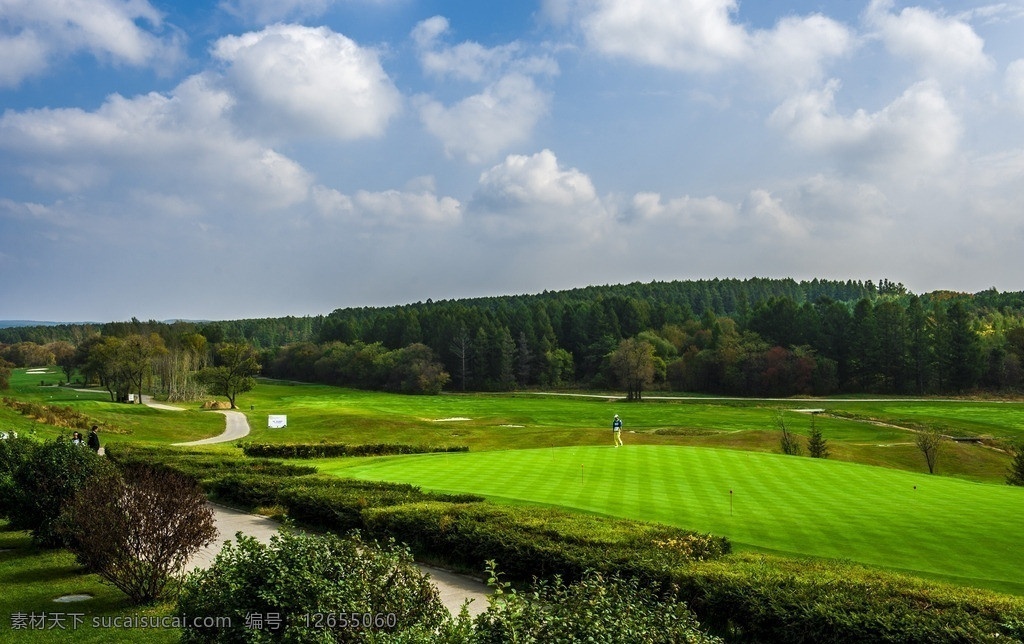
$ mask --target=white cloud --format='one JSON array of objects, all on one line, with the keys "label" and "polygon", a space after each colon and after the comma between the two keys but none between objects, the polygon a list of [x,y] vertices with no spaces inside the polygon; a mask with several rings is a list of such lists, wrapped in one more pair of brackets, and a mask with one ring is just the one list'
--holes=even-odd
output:
[{"label": "white cloud", "polygon": [[448,20],[441,16],[435,16],[417,24],[411,35],[418,48],[421,67],[429,74],[477,82],[487,82],[509,72],[533,75],[554,75],[558,73],[557,63],[548,55],[524,55],[524,46],[516,42],[489,48],[475,42],[465,42],[449,47],[440,42],[440,38],[450,31]]},{"label": "white cloud", "polygon": [[739,9],[736,0],[652,0],[645,2],[630,0],[601,0],[587,5],[578,21],[590,47],[607,55],[624,57],[645,64],[689,71],[715,71],[725,64],[747,57],[749,44],[744,29],[732,22],[731,15]]},{"label": "white cloud", "polygon": [[772,30],[755,31],[750,35],[751,55],[747,63],[760,79],[782,90],[802,89],[812,83],[818,83],[823,79],[825,62],[848,54],[856,40],[848,28],[833,20],[820,15],[812,15],[805,18],[787,17],[780,20]]},{"label": "white cloud", "polygon": [[993,62],[984,52],[984,41],[969,24],[958,18],[943,15],[918,7],[907,7],[896,13],[892,12],[893,0],[872,0],[865,14],[866,22],[876,29],[888,50],[898,56],[911,60],[931,79],[961,78],[970,74],[986,72],[992,68]]},{"label": "white cloud", "polygon": [[589,177],[575,168],[564,169],[559,166],[556,156],[548,149],[530,156],[509,155],[504,161],[481,174],[477,190],[468,208],[467,216],[489,236],[500,238],[542,240],[548,242],[591,241],[600,237],[606,232],[611,222],[611,217],[599,198]]},{"label": "white cloud", "polygon": [[440,39],[450,30],[447,18],[435,16],[417,24],[411,35],[417,47],[420,64],[427,74],[443,79],[449,78],[483,84],[481,91],[448,106],[428,96],[418,97],[420,118],[427,130],[442,142],[447,155],[463,157],[474,163],[487,161],[512,145],[526,141],[540,119],[548,113],[551,96],[536,85],[535,76],[553,76],[559,72],[557,63],[548,55],[524,55],[522,46],[516,42],[489,48],[475,42],[464,42],[454,46],[446,46]]},{"label": "white cloud", "polygon": [[[230,96],[210,86],[208,78],[197,76],[187,79],[169,95],[154,93],[132,98],[112,95],[95,112],[78,109],[44,109],[5,113],[0,119],[0,145],[10,165],[44,191],[95,199],[119,199],[120,185],[128,184],[157,204],[159,195],[188,194],[205,205],[207,216],[222,208],[234,212],[265,212],[290,206],[305,199],[312,179],[296,162],[253,141],[236,137],[225,113],[231,104]],[[123,213],[124,217],[138,216],[145,213]]]},{"label": "white cloud", "polygon": [[443,142],[446,153],[450,156],[462,156],[474,163],[483,162],[512,145],[526,141],[538,121],[548,112],[550,96],[537,87],[532,78],[514,73],[501,78],[478,94],[470,96],[449,107],[433,100],[421,100],[420,116],[427,130]]},{"label": "white cloud", "polygon": [[225,76],[241,100],[240,115],[267,132],[314,137],[325,136],[345,140],[381,136],[389,121],[401,110],[401,96],[382,67],[375,51],[361,47],[350,39],[325,27],[311,28],[295,25],[273,25],[261,31],[222,38],[213,45],[212,55],[228,64]]},{"label": "white cloud", "polygon": [[[14,87],[27,77],[42,73],[52,59],[87,52],[101,61],[136,66],[152,66],[165,68],[178,62],[183,57],[181,35],[173,30],[166,37],[157,34],[165,28],[162,14],[145,0],[120,1],[116,0],[0,0],[0,53],[3,61],[0,84]],[[139,23],[147,23],[152,30],[143,29]]]},{"label": "white cloud", "polygon": [[735,0],[657,0],[646,2],[627,0],[601,0],[592,3],[549,0],[544,5],[544,14],[557,25],[574,18],[589,47],[608,56],[624,58],[641,64],[690,72],[716,72],[733,67],[746,67],[756,73],[758,80],[772,82],[785,88],[800,87],[823,76],[822,67],[827,60],[844,55],[855,41],[847,28],[834,20],[817,14],[806,17],[784,17],[770,30],[750,30],[732,20],[739,7]]},{"label": "white cloud", "polygon": [[1018,59],[1008,64],[1005,74],[1004,85],[1006,93],[1013,105],[1018,109],[1024,111],[1024,59]]},{"label": "white cloud", "polygon": [[361,190],[350,196],[333,189],[317,185],[312,195],[314,205],[321,216],[328,220],[338,220],[367,227],[383,225],[393,227],[417,224],[441,224],[448,225],[458,223],[461,218],[461,203],[450,197],[439,197],[431,191],[412,192],[395,190],[375,192]]},{"label": "white cloud", "polygon": [[641,191],[633,196],[625,210],[626,221],[636,225],[660,226],[668,224],[687,229],[700,230],[706,233],[725,232],[733,231],[737,223],[737,210],[735,206],[716,197],[695,198],[686,196],[663,201],[662,194]]},{"label": "white cloud", "polygon": [[934,172],[942,168],[951,158],[958,146],[962,131],[961,123],[951,109],[942,93],[934,83],[924,82],[913,85],[889,105],[874,113],[858,110],[850,117],[840,115],[835,106],[835,95],[839,88],[838,81],[830,81],[822,90],[807,92],[787,100],[773,112],[769,122],[787,131],[791,139],[805,149],[822,154],[836,162],[842,169],[857,172],[879,172],[904,179],[910,176]]}]

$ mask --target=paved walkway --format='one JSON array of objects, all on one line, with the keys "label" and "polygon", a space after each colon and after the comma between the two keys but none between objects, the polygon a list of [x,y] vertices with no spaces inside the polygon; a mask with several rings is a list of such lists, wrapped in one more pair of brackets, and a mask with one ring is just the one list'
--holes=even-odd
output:
[{"label": "paved walkway", "polygon": [[[237,532],[254,537],[264,543],[268,543],[271,536],[277,532],[280,524],[268,518],[236,510],[215,504],[210,504],[214,512],[219,535],[217,540],[197,553],[187,566],[188,570],[208,567],[213,562],[226,540],[233,540]],[[474,579],[447,571],[418,564],[419,568],[429,575],[439,592],[441,601],[456,616],[467,599],[471,600],[469,606],[469,612],[473,616],[485,611],[488,605],[487,599],[490,589],[484,584]],[[236,440],[249,434],[250,429],[247,419],[243,413],[237,411],[217,410],[226,416],[226,429],[222,434],[207,439],[175,444],[181,446],[203,445]],[[143,396],[143,404],[154,408],[172,411],[182,411],[182,408],[153,402],[152,396]]]}]

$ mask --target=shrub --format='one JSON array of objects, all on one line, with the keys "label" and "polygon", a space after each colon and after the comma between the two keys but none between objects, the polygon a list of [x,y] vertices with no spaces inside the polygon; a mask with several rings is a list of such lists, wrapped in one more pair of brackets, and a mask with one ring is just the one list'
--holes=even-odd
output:
[{"label": "shrub", "polygon": [[368,533],[380,537],[388,535],[407,543],[419,554],[470,570],[480,570],[485,561],[494,560],[513,580],[527,581],[533,578],[560,575],[570,581],[580,580],[587,570],[621,574],[655,584],[668,584],[672,568],[698,560],[718,558],[731,550],[727,539],[662,525],[579,514],[548,508],[505,506],[489,504],[452,504],[426,502],[366,510],[363,515]]},{"label": "shrub", "polygon": [[41,444],[31,450],[31,455],[13,472],[9,516],[12,527],[31,530],[34,542],[40,546],[53,547],[64,545],[64,538],[60,529],[62,508],[82,490],[88,480],[94,476],[112,471],[112,467],[107,461],[88,448],[60,439]]},{"label": "shrub", "polygon": [[239,534],[235,543],[227,543],[210,568],[191,573],[183,583],[176,610],[188,625],[193,618],[213,615],[230,618],[230,626],[200,628],[189,626],[183,630],[181,642],[268,642],[433,641],[430,635],[450,622],[450,615],[439,599],[438,591],[416,567],[408,550],[389,542],[383,545],[366,542],[356,535],[346,536],[300,534],[282,530],[266,545]]},{"label": "shrub", "polygon": [[398,444],[374,444],[352,445],[336,443],[302,443],[298,444],[280,443],[265,444],[253,443],[245,443],[241,445],[244,455],[252,457],[287,458],[319,458],[377,456],[408,454],[469,452],[468,446],[421,446]]},{"label": "shrub", "polygon": [[81,563],[113,584],[137,604],[149,603],[162,597],[174,575],[180,572],[193,554],[216,538],[217,534],[213,515],[201,490],[192,479],[172,470],[147,466],[132,466],[121,474],[111,473],[91,479],[65,509],[65,529],[69,537],[70,548]]},{"label": "shrub", "polygon": [[0,517],[10,517],[16,506],[17,486],[14,478],[15,472],[29,460],[37,443],[33,440],[22,437],[0,440]]},{"label": "shrub", "polygon": [[847,563],[783,558],[766,555],[744,554],[678,568],[672,578],[679,586],[681,596],[706,625],[733,641],[812,643],[826,642],[841,643],[880,642],[919,643],[1024,642],[1024,603],[1020,599],[980,590],[950,586]]},{"label": "shrub", "polygon": [[490,581],[496,588],[488,609],[476,618],[472,642],[480,644],[503,644],[507,642],[588,642],[618,644],[623,642],[712,644],[722,641],[703,632],[693,613],[672,594],[659,597],[649,589],[640,587],[636,580],[605,577],[598,573],[589,572],[577,583],[566,585],[561,578],[536,583],[531,592],[517,593],[498,580],[492,563]]}]

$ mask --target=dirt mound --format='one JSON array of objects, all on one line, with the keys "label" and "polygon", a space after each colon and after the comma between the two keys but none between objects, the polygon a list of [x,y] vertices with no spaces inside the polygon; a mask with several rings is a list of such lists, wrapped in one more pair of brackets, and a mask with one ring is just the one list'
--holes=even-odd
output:
[{"label": "dirt mound", "polygon": [[201,404],[202,409],[207,410],[225,410],[231,408],[230,403],[225,401],[207,401]]}]

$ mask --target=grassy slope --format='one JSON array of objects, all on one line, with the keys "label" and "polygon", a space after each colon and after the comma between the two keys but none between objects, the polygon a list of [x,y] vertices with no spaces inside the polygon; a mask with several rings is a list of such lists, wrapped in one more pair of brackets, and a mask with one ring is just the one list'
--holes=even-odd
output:
[{"label": "grassy slope", "polygon": [[335,460],[319,462],[322,469],[339,475],[407,482],[433,489],[479,493],[503,499],[554,505],[628,518],[655,521],[729,536],[735,543],[790,554],[838,558],[942,577],[971,584],[1024,594],[1024,557],[1018,548],[1024,537],[1019,511],[1024,505],[1024,489],[973,483],[954,479],[839,462],[728,450],[662,446],[628,446],[624,448],[588,447],[384,458],[372,461]]}]

